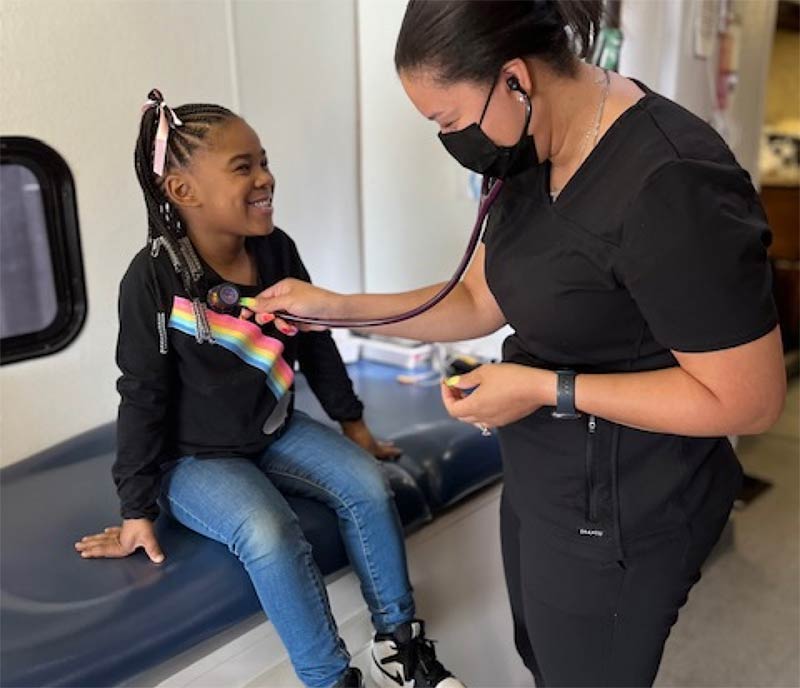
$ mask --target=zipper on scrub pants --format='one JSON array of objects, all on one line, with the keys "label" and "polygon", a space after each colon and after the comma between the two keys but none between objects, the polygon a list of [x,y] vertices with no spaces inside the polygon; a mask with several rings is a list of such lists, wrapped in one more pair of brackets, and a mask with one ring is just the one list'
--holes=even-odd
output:
[{"label": "zipper on scrub pants", "polygon": [[595,415],[590,415],[587,422],[588,430],[586,449],[586,463],[585,467],[586,477],[586,504],[585,515],[588,522],[593,523],[597,521],[595,491],[595,443],[597,424]]}]

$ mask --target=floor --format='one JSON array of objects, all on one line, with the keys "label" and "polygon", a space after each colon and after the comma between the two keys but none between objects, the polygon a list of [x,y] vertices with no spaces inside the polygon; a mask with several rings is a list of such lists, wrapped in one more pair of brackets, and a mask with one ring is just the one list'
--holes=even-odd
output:
[{"label": "floor", "polygon": [[774,486],[734,515],[733,545],[708,563],[702,579],[693,590],[667,645],[656,686],[719,687],[800,687],[800,440],[800,384],[796,378],[790,385],[786,408],[780,421],[772,430],[761,436],[740,439],[737,451],[748,474],[773,482]]},{"label": "floor", "polygon": [[[800,381],[796,378],[790,385],[785,412],[777,425],[764,435],[739,439],[737,451],[747,473],[772,482],[773,486],[733,516],[732,538],[724,538],[706,566],[703,577],[694,589],[668,642],[656,686],[689,688],[758,687],[799,688],[800,680]],[[416,580],[421,604],[437,611],[431,617],[449,620],[440,647],[450,666],[461,669],[473,687],[496,688],[511,686],[534,686],[531,678],[507,649],[508,627],[493,613],[489,636],[495,639],[492,658],[475,663],[474,621],[468,601],[475,590],[449,587],[440,575],[433,581]],[[486,566],[483,594],[497,593],[500,566]],[[412,557],[412,575],[432,574],[426,567],[419,565],[421,550]],[[499,594],[491,606],[507,613],[505,600]],[[367,657],[356,656],[365,666]],[[486,673],[481,670],[489,665],[493,669]],[[506,668],[499,672],[498,661]]]},{"label": "floor", "polygon": [[[732,541],[723,542],[705,568],[703,579],[695,586],[668,643],[656,685],[687,688],[761,687],[800,688],[800,385],[797,380],[791,384],[785,412],[779,423],[765,435],[740,440],[738,452],[748,474],[773,482],[773,486],[733,516]],[[432,524],[407,540],[410,570],[420,611],[430,619],[431,636],[440,639],[439,654],[473,688],[532,688],[533,681],[513,651],[497,534],[497,503],[500,489],[495,486]],[[200,661],[181,660],[183,667],[166,667],[131,685],[191,688],[300,688],[271,624],[261,622],[231,642],[215,640],[216,649],[200,648]],[[370,625],[354,574],[350,573],[328,585],[335,613],[356,665],[367,668]]]}]

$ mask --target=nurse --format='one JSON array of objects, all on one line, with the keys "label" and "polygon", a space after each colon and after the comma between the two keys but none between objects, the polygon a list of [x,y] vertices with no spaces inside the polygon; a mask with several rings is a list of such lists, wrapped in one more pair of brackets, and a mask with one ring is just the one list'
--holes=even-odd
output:
[{"label": "nurse", "polygon": [[[742,469],[726,436],[760,433],[775,422],[784,404],[785,374],[766,252],[771,235],[752,183],[720,137],[706,123],[640,83],[582,62],[598,29],[600,1],[467,2],[410,0],[397,43],[394,61],[405,91],[420,113],[437,124],[443,144],[462,166],[505,181],[489,217],[485,238],[465,277],[448,297],[425,314],[378,331],[427,341],[455,341],[486,335],[509,323],[515,332],[504,343],[502,363],[484,366],[441,387],[449,414],[466,422],[498,429],[504,460],[505,484],[501,507],[503,555],[517,648],[539,686],[641,686],[653,683],[668,633],[729,517]],[[405,311],[429,299],[441,285],[393,295],[340,295],[289,279],[262,293],[257,310],[329,318],[373,318]]]}]

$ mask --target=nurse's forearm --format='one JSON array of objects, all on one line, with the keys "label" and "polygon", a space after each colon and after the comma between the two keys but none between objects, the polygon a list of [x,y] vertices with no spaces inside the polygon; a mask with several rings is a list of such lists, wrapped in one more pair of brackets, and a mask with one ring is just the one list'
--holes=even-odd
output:
[{"label": "nurse's forearm", "polygon": [[782,406],[780,391],[764,389],[762,385],[755,385],[750,389],[744,388],[733,394],[719,395],[680,367],[650,372],[600,375],[582,374],[576,377],[576,407],[585,414],[592,414],[625,425],[649,431],[690,436],[717,436],[755,434],[765,431],[775,422]]},{"label": "nurse's forearm", "polygon": [[[499,329],[503,323],[490,309],[482,308],[475,302],[469,290],[460,282],[445,299],[430,310],[416,317],[396,324],[362,329],[362,333],[376,333],[425,341],[449,342],[475,338],[486,335]],[[366,319],[394,315],[410,310],[428,301],[442,288],[443,283],[407,292],[392,294],[361,294],[342,296],[337,299],[335,318]]]}]

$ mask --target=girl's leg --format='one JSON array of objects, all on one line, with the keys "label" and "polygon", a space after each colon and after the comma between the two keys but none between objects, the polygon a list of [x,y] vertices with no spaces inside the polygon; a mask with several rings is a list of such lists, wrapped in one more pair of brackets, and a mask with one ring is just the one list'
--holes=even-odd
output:
[{"label": "girl's leg", "polygon": [[352,565],[360,580],[363,594],[372,614],[373,625],[378,633],[390,633],[402,624],[413,619],[415,610],[411,588],[408,578],[403,536],[392,493],[375,459],[335,431],[311,419],[302,413],[296,411],[286,434],[270,447],[261,460],[260,465],[270,479],[281,491],[322,501],[337,513],[344,542]]},{"label": "girl's leg", "polygon": [[252,461],[242,458],[198,459],[187,457],[178,462],[164,477],[161,501],[166,511],[188,528],[224,544],[240,559],[252,581],[263,608],[280,635],[299,678],[309,687],[331,688],[349,667],[349,656],[338,634],[330,609],[325,586],[311,553],[311,547],[303,535],[296,516],[277,489]]}]

